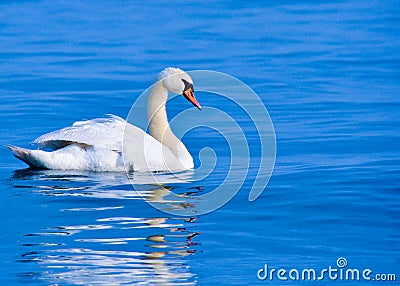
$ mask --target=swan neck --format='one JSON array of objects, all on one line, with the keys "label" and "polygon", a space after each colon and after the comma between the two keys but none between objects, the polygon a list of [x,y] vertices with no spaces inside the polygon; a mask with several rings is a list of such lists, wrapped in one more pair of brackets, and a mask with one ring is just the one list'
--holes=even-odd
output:
[{"label": "swan neck", "polygon": [[147,114],[149,131],[152,136],[153,137],[165,146],[169,148],[173,153],[177,154],[182,144],[182,143],[173,133],[170,127],[168,120],[166,109],[166,104],[168,96],[168,91],[163,84],[161,80],[152,87],[149,95],[147,103]]}]

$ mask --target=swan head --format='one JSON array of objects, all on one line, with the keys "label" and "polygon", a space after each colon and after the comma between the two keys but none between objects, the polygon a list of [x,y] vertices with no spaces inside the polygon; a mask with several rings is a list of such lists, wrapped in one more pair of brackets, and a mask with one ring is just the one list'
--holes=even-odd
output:
[{"label": "swan head", "polygon": [[193,81],[189,75],[181,69],[169,67],[163,70],[159,75],[158,80],[161,80],[166,89],[173,93],[177,94],[181,94],[196,107],[201,110],[201,106],[198,102],[194,95]]}]

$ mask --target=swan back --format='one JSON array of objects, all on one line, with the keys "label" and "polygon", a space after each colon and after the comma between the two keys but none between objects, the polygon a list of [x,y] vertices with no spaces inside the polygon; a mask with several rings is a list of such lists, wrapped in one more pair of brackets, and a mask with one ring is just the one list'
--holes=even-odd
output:
[{"label": "swan back", "polygon": [[123,131],[125,127],[125,120],[118,116],[109,114],[107,118],[98,118],[90,120],[78,121],[71,126],[45,134],[39,137],[32,142],[33,144],[37,144],[42,148],[47,148],[55,150],[62,148],[73,143],[84,144],[89,146],[93,146],[101,148],[106,148],[120,151],[121,149]]}]

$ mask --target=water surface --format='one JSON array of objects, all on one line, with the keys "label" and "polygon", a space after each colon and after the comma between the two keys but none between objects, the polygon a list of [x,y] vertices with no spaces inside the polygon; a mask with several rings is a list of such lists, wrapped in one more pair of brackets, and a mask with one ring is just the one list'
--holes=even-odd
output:
[{"label": "water surface", "polygon": [[[276,268],[323,268],[336,265],[338,257],[345,257],[351,267],[370,268],[376,273],[398,273],[400,263],[399,142],[400,105],[399,4],[395,1],[276,1],[269,3],[242,3],[238,1],[204,2],[169,1],[168,5],[155,2],[118,4],[107,1],[87,1],[83,4],[64,1],[3,1],[0,5],[0,145],[12,144],[25,147],[39,135],[68,125],[78,120],[99,117],[109,113],[126,117],[133,102],[153,81],[155,75],[166,66],[177,66],[186,70],[205,69],[228,73],[242,80],[257,92],[270,112],[277,138],[277,157],[275,169],[268,187],[259,199],[251,203],[246,200],[255,173],[252,169],[242,189],[235,198],[221,209],[205,216],[175,217],[153,209],[132,188],[124,174],[23,170],[25,165],[13,158],[4,146],[0,152],[1,265],[0,279],[3,285],[33,284],[38,285],[130,284],[139,285],[239,285],[276,284],[280,282],[257,280],[257,270],[266,264]],[[199,165],[198,152],[205,146],[211,146],[219,156],[219,168],[211,178],[195,183],[170,183],[165,189],[147,187],[142,190],[150,201],[168,197],[169,189],[182,195],[181,199],[165,203],[165,207],[193,208],[184,195],[205,193],[224,178],[225,146],[221,137],[207,129],[198,129],[186,135],[184,141]],[[220,106],[224,103],[215,97],[198,94],[198,99],[203,106]],[[168,108],[172,115],[188,107],[184,100],[175,100]],[[240,117],[239,109],[232,109],[233,116]],[[248,126],[250,139],[256,130]],[[341,283],[326,280],[323,285]],[[257,150],[252,150],[257,162]]]}]

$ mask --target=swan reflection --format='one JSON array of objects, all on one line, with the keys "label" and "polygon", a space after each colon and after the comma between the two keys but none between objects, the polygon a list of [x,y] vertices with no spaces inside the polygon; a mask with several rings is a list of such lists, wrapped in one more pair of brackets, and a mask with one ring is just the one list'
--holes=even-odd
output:
[{"label": "swan reflection", "polygon": [[[187,188],[187,184],[182,184],[182,175],[176,183],[169,174],[160,174],[165,184],[137,184],[138,188],[135,192],[125,174],[68,171],[30,170],[15,171],[12,181],[15,188],[22,188],[42,196],[42,204],[53,208],[40,212],[44,226],[39,229],[32,229],[24,235],[22,243],[23,251],[17,260],[22,263],[34,263],[40,271],[19,273],[24,280],[34,282],[38,280],[50,283],[118,285],[124,283],[146,285],[196,285],[196,276],[188,265],[188,259],[195,254],[199,232],[193,230],[198,217],[160,217],[158,212],[142,203],[142,198],[162,205],[166,208],[195,208],[195,202],[187,200],[188,195],[201,191],[199,187]],[[149,182],[145,175],[137,177],[137,182]],[[172,188],[178,195],[171,193]]]}]

